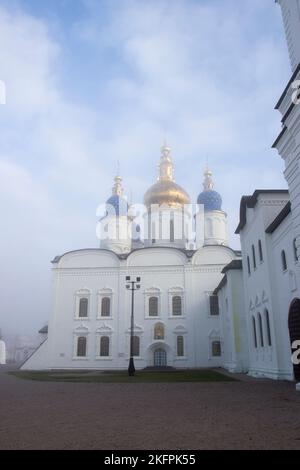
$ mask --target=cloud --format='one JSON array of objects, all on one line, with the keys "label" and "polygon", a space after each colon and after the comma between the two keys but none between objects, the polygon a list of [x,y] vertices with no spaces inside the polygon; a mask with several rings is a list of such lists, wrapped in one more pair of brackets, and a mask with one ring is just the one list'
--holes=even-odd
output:
[{"label": "cloud", "polygon": [[[95,233],[97,205],[109,196],[117,160],[121,162],[121,169],[128,194],[133,188],[134,201],[141,202],[144,192],[155,181],[161,143],[166,133],[173,150],[176,178],[195,200],[202,187],[202,173],[207,158],[215,176],[216,187],[223,195],[224,209],[228,212],[232,236],[237,223],[240,196],[259,187],[284,186],[281,159],[269,148],[279,129],[279,118],[273,110],[273,106],[281,92],[289,75],[288,62],[279,9],[268,0],[221,1],[167,0],[128,0],[121,2],[80,0],[84,12],[75,22],[51,19],[45,12],[37,17],[33,12],[25,12],[21,1],[18,8],[0,7],[0,79],[6,83],[8,104],[0,107],[0,182],[2,190],[0,209],[6,231],[1,233],[1,244],[5,252],[2,278],[4,295],[0,301],[0,312],[13,312],[20,329],[38,328],[40,319],[47,317],[48,305],[44,300],[49,280],[49,261],[54,255],[70,249],[97,244]],[[37,306],[33,309],[28,292],[34,292]],[[15,291],[16,277],[20,295],[10,303]],[[6,326],[12,330],[15,326],[5,316]],[[234,247],[238,247],[238,239],[232,238]]]}]

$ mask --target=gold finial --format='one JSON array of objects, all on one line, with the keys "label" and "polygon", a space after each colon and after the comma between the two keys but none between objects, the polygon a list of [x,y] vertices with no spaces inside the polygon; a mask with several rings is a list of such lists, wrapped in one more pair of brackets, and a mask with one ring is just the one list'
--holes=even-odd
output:
[{"label": "gold finial", "polygon": [[168,146],[165,140],[163,145],[161,149],[161,156],[159,166],[159,175],[158,180],[161,181],[174,181],[174,168],[172,160],[171,151],[171,147]]}]

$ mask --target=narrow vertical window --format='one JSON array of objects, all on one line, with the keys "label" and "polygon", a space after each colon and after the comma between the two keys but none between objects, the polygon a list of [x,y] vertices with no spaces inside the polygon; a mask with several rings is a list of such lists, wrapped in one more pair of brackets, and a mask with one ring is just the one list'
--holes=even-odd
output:
[{"label": "narrow vertical window", "polygon": [[82,318],[87,317],[88,315],[88,299],[86,298],[81,298],[79,302],[79,317]]},{"label": "narrow vertical window", "polygon": [[270,325],[270,321],[269,314],[268,310],[265,310],[265,317],[266,329],[267,333],[268,345],[271,346],[272,344],[271,332]]},{"label": "narrow vertical window", "polygon": [[259,240],[258,245],[259,254],[259,258],[260,262],[263,262],[263,256],[262,245],[261,240]]},{"label": "narrow vertical window", "polygon": [[264,343],[263,328],[262,317],[260,313],[258,313],[259,332],[260,334],[260,343],[261,347],[264,347]]},{"label": "narrow vertical window", "polygon": [[133,340],[132,350],[133,354],[133,356],[139,356],[140,354],[140,340],[139,336],[133,336],[132,340]]},{"label": "narrow vertical window", "polygon": [[172,315],[174,316],[178,316],[182,315],[182,300],[180,296],[174,296],[172,299]]},{"label": "narrow vertical window", "polygon": [[149,316],[158,316],[158,298],[156,297],[150,297],[149,300]]},{"label": "narrow vertical window", "polygon": [[103,297],[101,301],[101,316],[104,317],[109,317],[110,315],[110,303],[111,305],[110,298],[108,297]]},{"label": "narrow vertical window", "polygon": [[155,224],[155,222],[152,222],[152,243],[154,244],[156,241]]},{"label": "narrow vertical window", "polygon": [[253,264],[253,268],[256,269],[256,257],[255,248],[253,244],[252,246],[252,256]]},{"label": "narrow vertical window", "polygon": [[179,357],[183,357],[184,355],[184,337],[182,336],[177,336],[177,356]]},{"label": "narrow vertical window", "polygon": [[221,345],[220,341],[213,341],[211,347],[212,345],[212,356],[215,357],[220,357],[221,355]]},{"label": "narrow vertical window", "polygon": [[247,257],[247,261],[248,273],[250,276],[251,272],[250,259],[248,255]]},{"label": "narrow vertical window", "polygon": [[210,303],[210,315],[214,316],[218,316],[219,314],[219,306],[218,295],[211,295],[209,299]]},{"label": "narrow vertical window", "polygon": [[87,342],[86,337],[78,337],[77,344],[77,356],[80,357],[85,357],[86,355],[87,346]]},{"label": "narrow vertical window", "polygon": [[297,249],[296,238],[295,240],[294,238],[293,243],[294,258],[297,263],[298,260],[298,254]]},{"label": "narrow vertical window", "polygon": [[174,219],[171,219],[170,222],[170,242],[174,242]]},{"label": "narrow vertical window", "polygon": [[256,349],[258,345],[257,343],[257,339],[256,322],[254,315],[252,318],[253,334],[254,346]]},{"label": "narrow vertical window", "polygon": [[284,250],[283,249],[281,253],[282,267],[283,271],[286,271],[287,269],[287,263],[286,254]]},{"label": "narrow vertical window", "polygon": [[100,356],[104,357],[108,357],[109,355],[109,337],[105,336],[102,336],[100,340]]}]

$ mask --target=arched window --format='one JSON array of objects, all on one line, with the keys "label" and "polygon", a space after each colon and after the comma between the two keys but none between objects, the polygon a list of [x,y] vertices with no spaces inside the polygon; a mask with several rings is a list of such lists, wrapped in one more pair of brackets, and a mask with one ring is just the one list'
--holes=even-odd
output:
[{"label": "arched window", "polygon": [[296,239],[293,240],[293,244],[294,258],[296,262],[297,262],[299,258],[298,259],[298,255],[297,248]]},{"label": "arched window", "polygon": [[110,315],[110,306],[111,302],[109,297],[103,297],[101,301],[101,316],[104,317],[109,317]]},{"label": "arched window", "polygon": [[140,354],[140,340],[139,336],[133,336],[132,341],[132,355],[135,356],[139,356]]},{"label": "arched window", "polygon": [[108,357],[109,355],[109,337],[107,336],[102,336],[100,340],[100,356],[104,357]]},{"label": "arched window", "polygon": [[87,345],[87,341],[86,337],[82,336],[84,337],[78,337],[77,344],[77,356],[80,357],[85,357],[86,355]]},{"label": "arched window", "polygon": [[252,318],[253,332],[254,347],[257,348],[258,344],[257,343],[257,339],[256,322],[254,315]]},{"label": "arched window", "polygon": [[157,323],[154,328],[154,339],[156,340],[160,340],[164,339],[164,325],[161,323]]},{"label": "arched window", "polygon": [[265,317],[265,321],[267,334],[268,344],[270,346],[272,345],[271,332],[270,325],[270,321],[268,309],[267,311],[266,309],[264,313]]},{"label": "arched window", "polygon": [[250,276],[251,272],[250,259],[248,255],[247,257],[247,261],[248,273]]},{"label": "arched window", "polygon": [[212,346],[212,356],[215,357],[220,357],[221,355],[221,344],[219,340],[217,341],[212,341],[211,348]]},{"label": "arched window", "polygon": [[184,355],[184,337],[182,336],[177,336],[177,356],[179,357],[183,357]]},{"label": "arched window", "polygon": [[170,222],[170,242],[174,242],[174,219],[171,219]]},{"label": "arched window", "polygon": [[256,246],[252,245],[252,256],[253,264],[253,268],[256,269],[256,258],[255,247]]},{"label": "arched window", "polygon": [[259,258],[260,262],[263,262],[263,257],[262,244],[260,239],[258,243]]},{"label": "arched window", "polygon": [[149,316],[158,316],[158,297],[150,297],[149,300]]},{"label": "arched window", "polygon": [[287,269],[287,263],[286,254],[284,250],[282,250],[281,255],[282,267],[283,271],[286,271]]},{"label": "arched window", "polygon": [[261,347],[264,347],[264,343],[263,328],[262,317],[260,313],[258,313],[259,332],[260,336],[260,343]]},{"label": "arched window", "polygon": [[179,296],[174,296],[172,299],[172,315],[174,316],[178,316],[182,315],[182,298]]},{"label": "arched window", "polygon": [[87,317],[88,315],[88,299],[86,298],[81,298],[79,302],[79,317],[82,318]]}]

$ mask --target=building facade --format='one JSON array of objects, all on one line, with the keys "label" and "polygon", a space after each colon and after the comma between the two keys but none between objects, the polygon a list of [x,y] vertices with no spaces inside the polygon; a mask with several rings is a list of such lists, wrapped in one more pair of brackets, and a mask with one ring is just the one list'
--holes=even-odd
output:
[{"label": "building facade", "polygon": [[[190,212],[190,199],[186,191],[175,182],[173,162],[170,148],[164,145],[160,159],[158,180],[145,194],[143,219],[144,227],[133,237],[133,228],[136,223],[134,212],[124,196],[121,176],[116,177],[111,196],[107,201],[105,211],[99,222],[100,248],[78,250],[56,257],[53,261],[53,313],[49,321],[48,338],[24,364],[22,369],[85,369],[127,369],[130,351],[131,313],[131,295],[126,289],[126,276],[141,277],[141,288],[135,295],[134,335],[133,344],[136,369],[154,366],[171,366],[177,368],[223,366],[221,323],[217,299],[212,293],[222,277],[221,271],[227,265],[240,257],[240,253],[233,250],[228,246],[227,217],[222,208],[222,197],[214,190],[211,171],[206,170],[204,177],[203,189],[198,198],[198,208],[194,217]],[[190,226],[195,229],[191,235]]]}]

